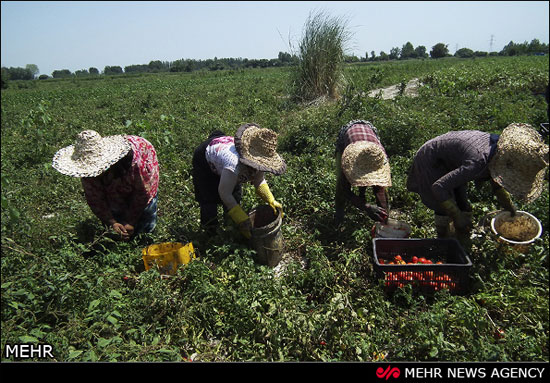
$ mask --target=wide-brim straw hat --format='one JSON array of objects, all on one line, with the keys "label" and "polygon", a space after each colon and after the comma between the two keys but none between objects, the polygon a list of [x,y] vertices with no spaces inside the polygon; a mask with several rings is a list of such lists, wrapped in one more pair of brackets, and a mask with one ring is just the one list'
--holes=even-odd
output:
[{"label": "wide-brim straw hat", "polygon": [[495,155],[490,161],[489,168],[493,180],[504,188],[513,196],[526,203],[536,200],[542,194],[545,170],[549,163],[549,149],[540,136],[532,126],[528,124],[514,123],[505,128],[499,138]]},{"label": "wide-brim straw hat", "polygon": [[131,149],[130,143],[122,135],[118,135],[103,137],[95,131],[91,130],[87,130],[79,133],[74,144],[61,149],[54,155],[52,163],[53,168],[63,174],[75,177],[95,177],[101,174],[127,154]]},{"label": "wide-brim straw hat", "polygon": [[391,174],[389,161],[384,151],[381,146],[375,143],[366,141],[359,141],[349,145],[344,149],[341,160],[342,165],[342,169],[346,177],[352,186],[378,186],[387,187],[391,186]]},{"label": "wide-brim straw hat", "polygon": [[244,164],[258,170],[272,173],[276,175],[283,174],[286,170],[286,164],[282,157],[276,152],[277,146],[277,133],[269,129],[259,127],[259,125],[252,123],[241,125],[235,134],[235,146],[240,158],[239,161]]}]

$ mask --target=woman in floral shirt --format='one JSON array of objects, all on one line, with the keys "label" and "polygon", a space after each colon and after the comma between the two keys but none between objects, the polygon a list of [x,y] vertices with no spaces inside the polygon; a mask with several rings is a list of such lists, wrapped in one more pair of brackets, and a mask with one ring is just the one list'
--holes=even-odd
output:
[{"label": "woman in floral shirt", "polygon": [[94,214],[105,224],[112,227],[124,241],[141,232],[150,232],[155,228],[157,217],[157,195],[159,176],[159,168],[156,152],[152,144],[142,137],[129,135],[121,136],[101,137],[96,131],[84,131],[78,135],[76,143],[57,152],[53,161],[53,167],[64,174],[81,178],[82,184],[87,202]]}]

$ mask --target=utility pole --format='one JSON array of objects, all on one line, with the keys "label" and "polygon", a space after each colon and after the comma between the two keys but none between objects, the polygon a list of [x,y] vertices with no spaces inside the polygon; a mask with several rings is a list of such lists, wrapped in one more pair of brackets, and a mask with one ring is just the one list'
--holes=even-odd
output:
[{"label": "utility pole", "polygon": [[494,51],[493,50],[494,36],[495,35],[491,35],[490,44],[490,52]]}]

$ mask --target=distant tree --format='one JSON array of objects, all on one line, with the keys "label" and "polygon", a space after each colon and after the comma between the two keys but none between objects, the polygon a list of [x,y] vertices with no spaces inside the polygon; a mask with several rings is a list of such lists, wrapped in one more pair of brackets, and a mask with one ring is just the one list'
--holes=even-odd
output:
[{"label": "distant tree", "polygon": [[403,59],[407,59],[414,58],[416,57],[416,53],[413,46],[410,42],[406,42],[408,43],[404,44],[401,50],[400,54],[400,58]]},{"label": "distant tree", "polygon": [[548,51],[548,47],[546,46],[545,48],[545,44],[541,44],[539,40],[537,39],[533,39],[528,45],[527,49],[529,53],[543,53],[544,51]]},{"label": "distant tree", "polygon": [[105,66],[104,69],[104,74],[107,75],[113,75],[122,74],[123,72],[122,68],[119,66]]},{"label": "distant tree", "polygon": [[2,67],[1,70],[1,89],[5,89],[8,87],[9,77],[8,69],[4,67]]},{"label": "distant tree", "polygon": [[415,51],[416,57],[421,58],[427,58],[428,56],[428,54],[426,52],[426,47],[422,45],[415,47]]},{"label": "distant tree", "polygon": [[388,54],[387,54],[383,51],[381,51],[379,56],[379,60],[381,61],[385,61],[389,60],[389,58]]},{"label": "distant tree", "polygon": [[155,61],[150,61],[148,65],[150,71],[153,72],[158,72],[162,71],[165,66],[162,61],[158,60],[153,60]]},{"label": "distant tree", "polygon": [[290,65],[292,62],[292,56],[290,53],[284,52],[279,52],[278,57],[279,60],[285,65]]},{"label": "distant tree", "polygon": [[55,78],[67,78],[72,76],[72,74],[69,69],[64,69],[62,70],[56,70],[52,72],[52,77]]},{"label": "distant tree", "polygon": [[469,58],[474,57],[474,51],[468,48],[461,48],[457,50],[454,55],[455,57],[464,58]]},{"label": "distant tree", "polygon": [[38,79],[40,80],[44,80],[49,78],[49,76],[45,74],[43,74],[39,76]]},{"label": "distant tree", "polygon": [[500,53],[501,55],[510,56],[514,56],[518,54],[519,54],[520,50],[517,45],[512,41],[510,41],[502,50]]},{"label": "distant tree", "polygon": [[124,71],[124,73],[145,73],[149,71],[149,66],[146,64],[142,64],[140,65],[133,65],[125,66]]},{"label": "distant tree", "polygon": [[446,45],[442,43],[437,43],[439,44],[434,45],[431,50],[430,55],[432,58],[438,58],[445,57],[449,53],[448,49],[448,45]]},{"label": "distant tree", "polygon": [[25,69],[29,70],[32,74],[33,78],[37,76],[39,73],[40,72],[38,66],[35,64],[27,64],[25,68]]},{"label": "distant tree", "polygon": [[92,75],[99,75],[99,71],[98,69],[94,67],[90,67],[89,70],[89,74]]},{"label": "distant tree", "polygon": [[7,69],[9,80],[30,80],[34,77],[32,73],[29,69],[18,67],[11,67]]},{"label": "distant tree", "polygon": [[395,47],[390,50],[389,59],[392,60],[398,59],[400,54],[400,49],[397,47]]},{"label": "distant tree", "polygon": [[484,57],[488,56],[488,52],[480,51],[475,51],[474,54],[475,57]]},{"label": "distant tree", "polygon": [[193,60],[187,59],[189,60],[185,60],[185,62],[183,68],[185,72],[191,72],[194,70],[195,70],[196,65],[195,64],[195,60]]},{"label": "distant tree", "polygon": [[375,61],[376,55],[374,50],[372,51],[371,52],[371,57],[370,61]]},{"label": "distant tree", "polygon": [[344,61],[347,63],[351,63],[358,62],[360,61],[358,57],[354,55],[345,55],[344,57]]},{"label": "distant tree", "polygon": [[80,70],[75,71],[75,76],[78,77],[84,77],[89,75],[89,74],[88,70],[84,69]]}]

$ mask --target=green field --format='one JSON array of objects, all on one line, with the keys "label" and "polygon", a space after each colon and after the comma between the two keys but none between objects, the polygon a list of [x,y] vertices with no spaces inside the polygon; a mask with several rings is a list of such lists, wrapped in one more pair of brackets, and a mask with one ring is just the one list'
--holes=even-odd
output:
[{"label": "green field", "polygon": [[[346,68],[348,82],[341,101],[298,105],[290,97],[291,68],[258,69],[36,81],[11,81],[1,97],[2,204],[1,333],[2,361],[6,344],[51,343],[56,361],[428,361],[548,361],[549,300],[548,261],[548,176],[542,196],[534,204],[517,206],[541,219],[544,234],[525,255],[500,245],[479,224],[470,257],[472,261],[468,295],[451,295],[447,290],[424,296],[407,286],[389,296],[373,271],[372,221],[359,211],[349,208],[340,232],[333,227],[335,175],[334,145],[340,127],[352,119],[367,119],[377,127],[390,158],[393,185],[389,190],[392,213],[412,225],[412,238],[435,238],[432,213],[405,189],[406,172],[414,153],[425,141],[450,130],[475,129],[499,134],[511,122],[525,122],[537,127],[548,118],[544,95],[549,75],[549,57],[522,56],[475,59],[434,59],[351,65]],[[215,128],[232,135],[245,122],[253,122],[279,132],[279,151],[289,167],[282,177],[266,176],[274,195],[284,206],[283,234],[287,252],[307,260],[307,268],[293,261],[280,276],[253,261],[253,252],[228,220],[212,239],[201,232],[190,172],[193,149]],[[103,135],[133,134],[145,137],[156,147],[160,163],[159,220],[156,231],[126,243],[113,240],[87,206],[79,180],[59,174],[50,165],[55,151],[72,143],[77,133],[91,128]],[[140,250],[150,244],[167,241],[193,242],[199,257],[169,279],[161,279],[156,270],[144,271]],[[372,89],[406,82],[414,77],[424,82],[417,97],[399,96],[391,101],[364,96]],[[488,184],[477,190],[472,185],[470,192],[476,222],[497,208]],[[242,206],[247,211],[260,204],[251,186],[244,186]]]}]

